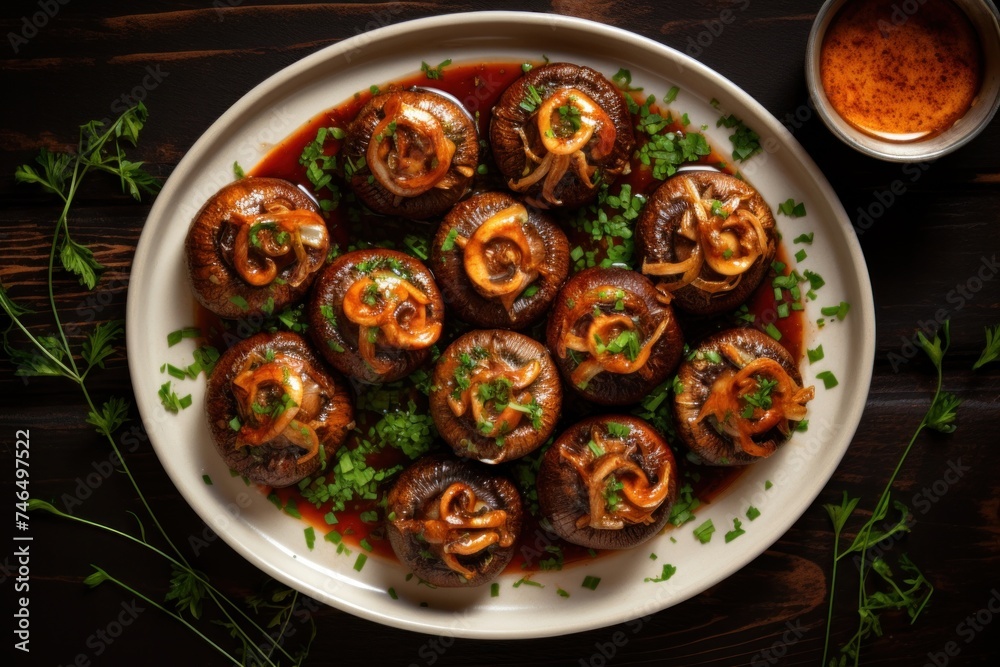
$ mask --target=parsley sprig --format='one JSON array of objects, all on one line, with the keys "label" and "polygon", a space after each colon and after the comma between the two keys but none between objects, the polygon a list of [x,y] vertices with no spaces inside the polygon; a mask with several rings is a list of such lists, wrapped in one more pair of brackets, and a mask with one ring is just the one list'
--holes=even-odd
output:
[{"label": "parsley sprig", "polygon": [[[87,421],[107,440],[123,472],[166,548],[161,548],[147,539],[146,529],[141,525],[137,535],[61,511],[50,503],[35,498],[28,500],[28,510],[47,513],[103,531],[155,553],[170,564],[173,574],[166,600],[175,602],[176,612],[97,566],[84,582],[92,588],[106,582],[119,586],[187,627],[233,664],[242,664],[238,658],[206,635],[191,621],[200,618],[203,601],[212,601],[221,615],[220,622],[243,647],[244,663],[275,666],[285,659],[292,663],[299,659],[279,643],[271,632],[257,624],[243,609],[211,585],[205,576],[193,568],[162,526],[119,449],[114,433],[128,420],[129,401],[114,395],[98,407],[86,383],[92,370],[105,367],[124,331],[120,320],[99,324],[86,334],[78,353],[71,345],[61,317],[54,290],[57,255],[63,268],[76,276],[86,288],[94,289],[104,268],[90,249],[72,239],[68,222],[73,203],[87,175],[94,170],[117,176],[123,190],[139,201],[143,194],[156,192],[161,184],[143,168],[143,163],[127,159],[122,143],[135,144],[148,116],[145,107],[139,103],[112,122],[92,121],[80,127],[76,152],[54,152],[41,148],[34,165],[20,165],[14,174],[17,182],[35,184],[62,200],[62,209],[55,223],[46,277],[50,313],[55,335],[35,335],[24,322],[31,312],[13,300],[4,286],[0,285],[0,306],[11,322],[2,333],[3,348],[16,368],[15,374],[26,377],[49,376],[66,378],[78,386],[88,407]],[[183,409],[186,398],[178,398],[167,383],[160,391],[167,408]],[[11,339],[15,333],[29,344],[25,349]],[[297,593],[288,611],[295,607]]]},{"label": "parsley sprig", "polygon": [[[834,528],[834,555],[826,634],[822,664],[837,667],[847,664],[847,657],[858,665],[863,641],[872,635],[882,636],[879,613],[885,609],[905,610],[913,623],[925,608],[934,590],[933,586],[905,555],[899,558],[899,568],[908,575],[899,586],[888,563],[882,557],[870,558],[869,551],[885,539],[910,530],[910,514],[905,504],[891,498],[892,487],[919,434],[926,428],[949,434],[955,430],[956,409],[961,401],[953,395],[942,390],[942,362],[950,344],[950,321],[946,321],[931,341],[922,332],[918,333],[919,345],[934,365],[937,375],[937,385],[931,403],[902,454],[869,518],[858,531],[854,539],[844,551],[840,550],[840,536],[848,520],[853,514],[860,500],[844,494],[841,503],[824,505]],[[857,553],[860,566],[858,601],[858,630],[841,649],[841,658],[828,660],[838,562],[851,553]],[[873,590],[869,575],[872,571],[888,587],[884,590]],[[889,519],[890,505],[898,514],[895,520]]]}]

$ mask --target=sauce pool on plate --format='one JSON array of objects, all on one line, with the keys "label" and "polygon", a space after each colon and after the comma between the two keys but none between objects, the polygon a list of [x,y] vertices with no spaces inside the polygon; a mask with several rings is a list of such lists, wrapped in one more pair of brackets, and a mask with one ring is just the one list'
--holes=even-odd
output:
[{"label": "sauce pool on plate", "polygon": [[968,111],[978,94],[982,77],[982,51],[976,30],[962,10],[952,0],[849,0],[829,24],[821,49],[821,83],[831,105],[843,119],[861,131],[884,140],[905,142],[928,139],[948,129]]}]

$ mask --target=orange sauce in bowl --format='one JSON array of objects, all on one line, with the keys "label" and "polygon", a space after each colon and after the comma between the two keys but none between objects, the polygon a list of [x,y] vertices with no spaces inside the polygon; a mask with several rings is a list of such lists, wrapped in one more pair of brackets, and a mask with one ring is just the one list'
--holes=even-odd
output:
[{"label": "orange sauce in bowl", "polygon": [[948,129],[968,111],[978,94],[982,77],[982,51],[977,32],[964,12],[950,0],[851,0],[842,7],[828,27],[821,48],[820,76],[823,88],[832,106],[843,119],[861,131],[878,138],[893,141],[917,141],[927,139]]}]

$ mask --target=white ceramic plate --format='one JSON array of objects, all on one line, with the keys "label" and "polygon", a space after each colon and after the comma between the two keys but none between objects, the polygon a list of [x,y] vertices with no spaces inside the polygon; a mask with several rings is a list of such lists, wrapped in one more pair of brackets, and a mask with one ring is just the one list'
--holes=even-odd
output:
[{"label": "white ceramic plate", "polygon": [[[868,391],[874,354],[874,310],[867,269],[847,217],[829,184],[800,146],[777,120],[734,84],[695,61],[654,41],[611,27],[556,15],[489,12],[453,15],[402,23],[355,36],[292,64],[250,91],[205,132],[175,169],[152,208],[137,249],[128,298],[127,325],[128,357],[139,410],[157,455],[180,492],[208,525],[255,566],[318,600],[373,621],[422,632],[484,638],[524,638],[564,634],[618,623],[679,603],[736,572],[776,541],[812,503],[836,468],[857,428]],[[174,381],[178,394],[192,393],[194,406],[175,415],[164,412],[156,391],[169,378],[159,371],[163,363],[190,364],[191,341],[167,348],[167,332],[193,324],[194,302],[185,279],[182,246],[189,222],[205,200],[232,178],[232,164],[254,165],[277,142],[321,111],[349,98],[353,93],[419,71],[420,62],[518,62],[543,56],[589,65],[611,77],[621,66],[630,69],[634,84],[661,98],[674,84],[682,90],[671,108],[688,113],[694,126],[707,125],[706,136],[721,153],[729,152],[728,134],[715,126],[721,112],[709,103],[714,98],[725,113],[735,113],[760,134],[765,151],[740,167],[773,207],[790,197],[807,204],[807,218],[777,217],[785,240],[811,230],[816,236],[800,269],[811,269],[826,278],[818,301],[807,304],[807,346],[824,345],[825,359],[802,368],[806,382],[818,385],[807,433],[799,433],[773,457],[745,472],[734,486],[698,511],[698,523],[711,517],[718,531],[708,545],[694,539],[691,523],[636,549],[532,577],[545,587],[512,586],[519,576],[502,576],[499,595],[491,598],[489,586],[468,590],[431,589],[406,580],[403,567],[371,557],[360,573],[354,570],[356,552],[347,557],[321,538],[310,551],[303,537],[304,524],[280,512],[255,489],[232,477],[212,446],[203,411],[204,381]],[[819,307],[844,300],[853,306],[847,318],[816,329]],[[827,391],[815,377],[819,370],[833,370],[841,385]],[[676,566],[676,574],[664,584],[642,581],[658,575],[664,562]],[[722,538],[738,516],[747,532],[727,545]],[[580,586],[587,574],[602,578],[596,591]],[[751,504],[762,512],[752,523],[744,515]],[[571,597],[556,595],[559,587]]]}]

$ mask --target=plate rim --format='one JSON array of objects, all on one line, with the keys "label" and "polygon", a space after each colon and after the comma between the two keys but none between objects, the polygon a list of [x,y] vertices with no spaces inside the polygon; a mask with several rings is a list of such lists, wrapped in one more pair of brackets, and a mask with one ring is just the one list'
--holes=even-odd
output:
[{"label": "plate rim", "polygon": [[[603,36],[639,44],[640,48],[653,51],[660,60],[653,65],[659,73],[667,62],[694,72],[697,77],[731,98],[737,105],[752,112],[758,132],[762,127],[808,171],[808,181],[819,190],[827,204],[832,208],[841,239],[859,271],[855,273],[861,303],[852,303],[852,310],[861,313],[864,320],[857,382],[864,391],[851,401],[848,415],[840,415],[849,426],[845,444],[821,481],[801,512],[785,513],[770,530],[778,536],[760,549],[743,553],[716,577],[684,590],[682,598],[654,608],[654,612],[690,598],[725,579],[760,555],[784,534],[808,510],[837,469],[861,421],[871,383],[874,364],[875,336],[874,299],[867,265],[847,214],[829,182],[791,133],[768,110],[729,79],[683,53],[642,35],[582,18],[554,14],[511,11],[482,11],[426,17],[401,22],[356,35],[311,54],[272,74],[241,97],[205,130],[181,159],[150,209],[147,221],[162,219],[176,192],[192,177],[192,166],[231,123],[284,86],[316,68],[369,44],[394,40],[422,30],[436,30],[472,22],[494,26],[522,24],[545,25],[598,37]],[[348,600],[324,595],[317,588],[278,568],[223,531],[218,531],[231,548],[265,573],[336,608],[379,623],[418,632],[488,639],[534,638],[565,634],[612,625],[651,612],[640,607],[554,630],[544,627],[515,630],[489,627],[464,630],[443,623],[384,615]],[[126,309],[126,331],[141,329],[138,292],[143,280],[130,280]],[[207,525],[206,509],[194,506],[185,490],[188,481],[177,477],[179,473],[163,460],[154,442],[155,453],[180,494]],[[144,224],[131,267],[144,265],[155,250],[150,227]],[[137,408],[144,425],[149,426],[158,407],[148,392],[135,391]],[[128,362],[133,375],[138,375],[139,349],[127,344]]]}]

